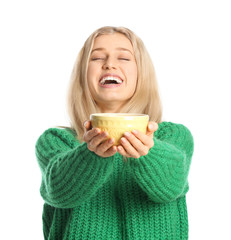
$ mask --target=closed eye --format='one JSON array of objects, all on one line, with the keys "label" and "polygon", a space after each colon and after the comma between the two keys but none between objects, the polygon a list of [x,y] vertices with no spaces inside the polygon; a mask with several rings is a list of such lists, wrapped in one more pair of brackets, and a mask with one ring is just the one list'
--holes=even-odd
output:
[{"label": "closed eye", "polygon": [[104,58],[93,58],[90,60],[95,61],[100,60],[104,60]]},{"label": "closed eye", "polygon": [[126,58],[119,58],[119,60],[130,61],[130,59]]}]

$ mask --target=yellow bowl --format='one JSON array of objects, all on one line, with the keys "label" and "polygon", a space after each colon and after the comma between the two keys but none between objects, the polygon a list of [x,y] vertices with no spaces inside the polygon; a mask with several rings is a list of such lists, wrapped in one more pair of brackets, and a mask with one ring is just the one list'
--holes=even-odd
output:
[{"label": "yellow bowl", "polygon": [[91,114],[90,117],[91,123],[93,128],[98,128],[102,130],[100,131],[106,131],[109,135],[110,138],[114,138],[115,142],[114,145],[119,145],[119,141],[125,132],[129,132],[133,130],[137,130],[141,132],[146,133],[148,121],[149,121],[149,116],[145,114],[121,113],[97,113],[95,114]]}]

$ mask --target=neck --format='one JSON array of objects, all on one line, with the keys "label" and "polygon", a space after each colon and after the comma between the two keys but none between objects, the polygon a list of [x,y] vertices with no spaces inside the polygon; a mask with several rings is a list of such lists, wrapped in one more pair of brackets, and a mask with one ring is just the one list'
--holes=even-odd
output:
[{"label": "neck", "polygon": [[114,104],[110,104],[106,105],[98,105],[101,113],[116,113],[120,112],[121,109],[123,107],[117,104],[113,105]]}]

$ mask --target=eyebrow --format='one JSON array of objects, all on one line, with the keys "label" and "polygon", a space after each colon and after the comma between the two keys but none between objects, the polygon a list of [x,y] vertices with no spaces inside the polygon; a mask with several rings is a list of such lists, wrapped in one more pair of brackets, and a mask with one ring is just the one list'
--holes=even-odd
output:
[{"label": "eyebrow", "polygon": [[[133,56],[133,54],[129,49],[120,47],[115,49],[121,51],[125,51],[130,52]],[[104,48],[96,48],[92,50],[91,53],[91,54],[95,51],[103,51],[107,49]]]}]

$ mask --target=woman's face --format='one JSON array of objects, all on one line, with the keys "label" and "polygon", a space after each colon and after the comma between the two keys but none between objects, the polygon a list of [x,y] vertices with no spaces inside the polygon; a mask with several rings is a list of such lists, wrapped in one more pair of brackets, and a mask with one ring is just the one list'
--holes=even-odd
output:
[{"label": "woman's face", "polygon": [[93,97],[97,104],[100,108],[102,112],[115,112],[119,110],[133,95],[135,91],[137,82],[137,67],[133,48],[131,43],[129,39],[122,34],[118,33],[113,33],[115,34],[102,35],[96,38],[93,47],[90,57],[87,74],[87,79],[90,91]]}]

